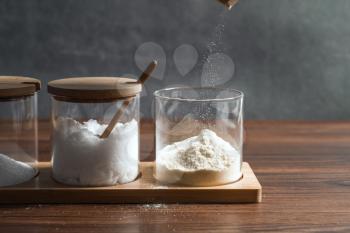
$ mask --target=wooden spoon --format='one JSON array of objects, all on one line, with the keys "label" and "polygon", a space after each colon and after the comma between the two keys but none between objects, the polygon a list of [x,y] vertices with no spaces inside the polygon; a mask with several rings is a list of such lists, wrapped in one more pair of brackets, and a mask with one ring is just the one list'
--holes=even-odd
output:
[{"label": "wooden spoon", "polygon": [[[128,106],[133,98],[132,96],[124,101],[122,105],[115,114],[110,122],[104,131],[101,135],[100,138],[107,138],[113,130],[118,121],[119,121],[125,110]],[[135,83],[143,85],[145,81],[149,78],[152,72],[153,72],[157,65],[157,61],[153,60],[146,69]]]},{"label": "wooden spoon", "polygon": [[225,5],[229,10],[238,3],[239,0],[217,0],[219,1]]}]

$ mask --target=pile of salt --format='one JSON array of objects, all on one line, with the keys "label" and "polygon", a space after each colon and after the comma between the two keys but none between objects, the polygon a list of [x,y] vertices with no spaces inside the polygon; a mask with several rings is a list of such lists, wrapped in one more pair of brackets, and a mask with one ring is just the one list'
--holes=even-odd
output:
[{"label": "pile of salt", "polygon": [[104,131],[107,126],[106,124],[100,124],[95,120],[90,119],[89,121],[81,123],[71,118],[60,117],[57,120],[53,136],[54,141],[52,161],[53,177],[58,181],[66,184],[84,186],[105,186],[130,182],[136,179],[139,173],[139,153],[138,151],[139,147],[138,124],[136,120],[132,120],[124,124],[118,123],[108,138],[101,139],[99,136]]},{"label": "pile of salt", "polygon": [[0,154],[0,187],[16,185],[30,180],[36,175],[37,171],[37,170],[28,164],[18,161],[15,160],[6,155],[2,154]]}]

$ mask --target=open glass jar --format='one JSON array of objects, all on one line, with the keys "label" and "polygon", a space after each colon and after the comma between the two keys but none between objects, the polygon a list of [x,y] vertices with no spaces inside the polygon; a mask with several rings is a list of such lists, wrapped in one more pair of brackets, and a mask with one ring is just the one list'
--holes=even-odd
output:
[{"label": "open glass jar", "polygon": [[40,90],[40,81],[36,79],[27,77],[7,76],[0,76],[0,163],[0,187],[5,186],[10,186],[22,183],[31,180],[37,174],[38,148],[37,106],[37,91]]},{"label": "open glass jar", "polygon": [[154,93],[156,110],[155,114],[156,120],[156,167],[154,173],[155,178],[162,183],[173,184],[179,184],[193,186],[209,186],[225,184],[239,180],[241,176],[243,133],[243,93],[237,90],[211,87],[197,88],[179,87],[159,90]]},{"label": "open glass jar", "polygon": [[[57,181],[65,184],[81,186],[107,186],[130,182],[136,179],[139,173],[139,94],[142,86],[132,79],[107,77],[86,77],[84,78],[70,78],[52,81],[48,83],[48,91],[52,96],[52,117],[53,129],[52,168],[53,178]],[[117,123],[112,127],[109,135],[102,136],[108,125],[116,115],[118,111],[120,116]]]}]

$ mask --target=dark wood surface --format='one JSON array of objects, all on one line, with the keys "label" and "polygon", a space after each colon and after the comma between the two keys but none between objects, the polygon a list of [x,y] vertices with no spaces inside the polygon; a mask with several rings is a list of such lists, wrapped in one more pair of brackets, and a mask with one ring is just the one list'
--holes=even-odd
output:
[{"label": "dark wood surface", "polygon": [[[262,231],[273,232],[350,232],[350,122],[278,122],[272,121],[256,122],[246,122],[247,138],[244,153],[244,160],[250,163],[263,187],[263,200],[261,204],[204,205],[192,204],[182,205],[176,204],[128,205],[0,205],[0,232],[133,232],[258,232]],[[142,157],[146,159],[152,159],[153,138],[152,125],[144,122],[142,129]],[[40,127],[40,153],[42,161],[48,159],[50,147],[49,138],[49,124],[43,123]]]}]

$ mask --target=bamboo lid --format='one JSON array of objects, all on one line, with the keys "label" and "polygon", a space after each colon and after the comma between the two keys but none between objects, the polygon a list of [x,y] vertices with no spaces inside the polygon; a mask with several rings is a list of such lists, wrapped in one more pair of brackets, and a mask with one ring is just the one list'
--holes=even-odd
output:
[{"label": "bamboo lid", "polygon": [[36,92],[41,89],[41,84],[40,80],[34,78],[17,76],[0,76],[0,98],[4,99],[17,97],[21,97],[33,95]]},{"label": "bamboo lid", "polygon": [[141,84],[136,83],[136,80],[127,78],[115,77],[76,77],[74,78],[70,78],[55,80],[48,83],[48,92],[54,96],[61,97],[65,100],[87,100],[91,101],[96,100],[108,100],[125,98],[134,96],[141,92],[142,88]]}]

